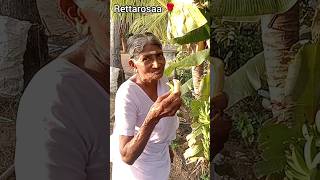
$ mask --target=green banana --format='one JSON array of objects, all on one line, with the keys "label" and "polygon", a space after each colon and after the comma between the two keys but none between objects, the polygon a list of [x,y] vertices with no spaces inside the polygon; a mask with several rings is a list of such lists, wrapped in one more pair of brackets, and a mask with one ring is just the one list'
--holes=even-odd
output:
[{"label": "green banana", "polygon": [[320,151],[315,157],[312,162],[311,165],[311,166],[313,169],[317,167],[317,166],[320,162]]},{"label": "green banana", "polygon": [[300,171],[303,172],[307,172],[308,170],[308,168],[307,167],[304,159],[302,153],[299,152],[298,148],[294,147],[293,146],[292,155],[292,160],[293,160],[295,164],[297,169],[299,169],[299,173]]},{"label": "green banana", "polygon": [[305,142],[304,150],[304,154],[305,162],[308,168],[308,169],[312,169],[312,159],[313,159],[311,151],[312,147],[313,137],[312,135],[309,139],[308,137],[306,144]]}]

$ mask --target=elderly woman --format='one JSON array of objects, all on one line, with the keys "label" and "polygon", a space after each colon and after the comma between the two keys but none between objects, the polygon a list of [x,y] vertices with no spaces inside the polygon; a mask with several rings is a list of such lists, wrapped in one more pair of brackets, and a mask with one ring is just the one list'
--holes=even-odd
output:
[{"label": "elderly woman", "polygon": [[128,40],[128,49],[130,56],[129,64],[133,69],[137,73],[121,85],[116,95],[115,106],[115,124],[114,135],[119,145],[116,150],[118,157],[113,158],[112,177],[113,180],[123,179],[130,180],[168,180],[170,172],[170,158],[173,158],[169,145],[176,135],[176,130],[178,127],[178,122],[175,114],[181,105],[180,93],[170,93],[167,83],[168,81],[163,75],[165,64],[165,60],[162,50],[162,46],[158,38],[150,33],[145,33],[132,36]]},{"label": "elderly woman", "polygon": [[107,133],[108,105],[109,96],[108,91],[109,87],[107,83],[108,77],[109,43],[108,39],[109,32],[107,28],[109,21],[106,1],[90,0],[59,0],[59,6],[67,18],[85,38],[85,39],[71,47],[59,57],[47,65],[38,72],[27,87],[20,101],[17,119],[17,138],[15,162],[17,179],[30,180],[103,180],[108,179],[108,137]]}]

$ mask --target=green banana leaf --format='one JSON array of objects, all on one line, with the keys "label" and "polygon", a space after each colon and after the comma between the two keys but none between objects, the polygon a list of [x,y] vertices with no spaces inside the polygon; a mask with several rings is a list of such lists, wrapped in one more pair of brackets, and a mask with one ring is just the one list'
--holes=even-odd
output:
[{"label": "green banana leaf", "polygon": [[239,16],[235,17],[231,16],[224,16],[223,18],[222,16],[222,21],[237,22],[256,22],[260,21],[261,17],[259,16]]},{"label": "green banana leaf", "polygon": [[204,40],[209,39],[210,35],[210,30],[207,19],[205,17],[197,7],[196,5],[189,1],[177,0],[173,0],[174,7],[172,11],[168,13],[168,20],[167,33],[168,39],[172,39],[175,42],[181,44],[185,44]]},{"label": "green banana leaf", "polygon": [[205,49],[205,50],[200,51],[193,54],[176,62],[171,63],[165,70],[165,72],[164,72],[166,76],[171,76],[175,68],[188,68],[193,66],[197,66],[201,64],[207,59],[208,59],[209,55],[209,49]]},{"label": "green banana leaf", "polygon": [[190,79],[181,86],[181,96],[182,96],[188,92],[190,92],[191,91],[193,86],[193,82],[192,78]]},{"label": "green banana leaf", "polygon": [[297,0],[212,0],[210,4],[211,6],[210,10],[213,16],[219,16],[217,17],[228,16],[235,16],[233,17],[242,16],[254,16],[268,14],[281,13],[285,12],[295,5],[297,2]]},{"label": "green banana leaf", "polygon": [[283,171],[286,165],[286,158],[285,153],[290,143],[294,143],[296,139],[302,136],[302,132],[300,130],[300,126],[296,126],[292,128],[288,128],[285,124],[275,124],[270,121],[264,124],[263,126],[259,131],[259,135],[258,139],[259,147],[262,151],[262,156],[263,160],[255,164],[255,170],[257,177],[260,177]]},{"label": "green banana leaf", "polygon": [[314,123],[315,116],[319,106],[320,100],[320,60],[320,43],[316,44],[308,44],[303,46],[295,57],[295,59],[291,65],[290,63],[289,69],[286,87],[286,95],[292,97],[297,104],[293,111],[294,111],[294,119],[301,123],[303,123],[306,119],[310,123]]},{"label": "green banana leaf", "polygon": [[202,41],[206,40],[210,38],[210,28],[208,24],[208,23],[190,32],[185,34],[184,36],[180,37],[173,38],[172,40],[175,44],[176,43],[183,45],[181,44],[187,44]]},{"label": "green banana leaf", "polygon": [[184,158],[187,159],[189,158],[197,155],[203,151],[203,146],[199,145],[195,145],[193,146],[188,148],[183,155],[184,155]]},{"label": "green banana leaf", "polygon": [[263,161],[256,163],[256,172],[258,176],[270,175],[271,173],[275,173],[279,171],[283,171],[286,165],[287,160],[285,151],[288,150],[289,144],[295,144],[296,139],[303,137],[301,129],[303,123],[306,120],[313,124],[320,99],[320,61],[319,63],[320,55],[320,44],[309,44],[303,46],[299,51],[290,65],[288,75],[286,86],[286,96],[292,97],[296,105],[293,109],[293,117],[295,121],[294,127],[289,128],[285,125],[279,124],[267,124],[262,127],[260,131],[258,140],[259,142],[259,148],[263,150],[262,157],[263,157]]},{"label": "green banana leaf", "polygon": [[201,80],[200,85],[200,89],[201,99],[206,100],[210,97],[210,73],[206,74]]},{"label": "green banana leaf", "polygon": [[[257,178],[261,178],[261,177],[273,174],[279,173],[282,171],[278,169],[280,168],[280,169],[286,165],[286,161],[285,157],[281,157],[279,158],[275,158],[271,160],[264,161],[260,161],[255,164],[255,173]],[[283,180],[283,179],[284,178],[280,179]]]},{"label": "green banana leaf", "polygon": [[228,94],[229,98],[229,102],[228,107],[232,106],[233,105],[240,100],[251,95],[256,94],[257,90],[261,88],[262,81],[265,80],[266,82],[266,74],[264,54],[262,51],[250,60],[243,66],[230,76],[225,79],[224,91]]}]

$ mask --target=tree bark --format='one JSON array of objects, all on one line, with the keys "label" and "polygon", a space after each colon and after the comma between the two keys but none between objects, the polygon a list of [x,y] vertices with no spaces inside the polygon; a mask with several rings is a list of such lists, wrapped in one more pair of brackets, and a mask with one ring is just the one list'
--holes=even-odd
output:
[{"label": "tree bark", "polygon": [[[202,77],[204,73],[204,65],[203,63],[197,66],[192,67],[192,75],[194,90],[195,96],[196,98],[200,98],[201,97],[201,93],[200,84]],[[205,49],[205,41],[200,41],[202,42],[198,42],[196,48],[196,52],[200,51]]]},{"label": "tree bark", "polygon": [[26,86],[37,71],[44,65],[48,62],[48,47],[47,42],[48,38],[45,32],[45,28],[42,23],[41,18],[38,11],[36,0],[0,0],[0,15],[5,16],[11,17],[17,19],[31,22],[32,25],[28,33],[27,46],[24,56],[24,84],[26,88]]},{"label": "tree bark", "polygon": [[[121,62],[121,50],[120,52],[121,46],[121,41],[120,28],[120,24],[118,21],[112,20],[111,19],[110,36],[110,50],[111,56],[110,66],[113,67],[118,68],[120,69],[119,74],[117,78],[117,87],[119,87],[125,80],[125,76],[123,68]],[[112,76],[112,74],[109,75]]]},{"label": "tree bark", "polygon": [[280,118],[279,120],[282,121],[284,117],[279,117],[285,111],[287,106],[285,100],[285,88],[286,80],[288,73],[288,68],[290,60],[288,56],[290,49],[299,39],[299,2],[286,12],[282,14],[275,14],[262,16],[261,20],[262,32],[262,39],[264,50],[265,61],[266,65],[266,69],[270,94],[272,105],[272,111],[274,116]]}]

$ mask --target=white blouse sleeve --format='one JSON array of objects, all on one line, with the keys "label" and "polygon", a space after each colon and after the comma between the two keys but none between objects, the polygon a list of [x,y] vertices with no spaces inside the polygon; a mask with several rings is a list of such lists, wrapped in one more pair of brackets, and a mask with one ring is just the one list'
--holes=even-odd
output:
[{"label": "white blouse sleeve", "polygon": [[120,87],[117,93],[115,101],[115,128],[116,132],[120,135],[130,136],[134,136],[136,123],[137,123],[137,113],[138,109],[136,104],[134,100],[136,96],[135,97],[135,92],[128,84],[124,84],[124,85]]}]

